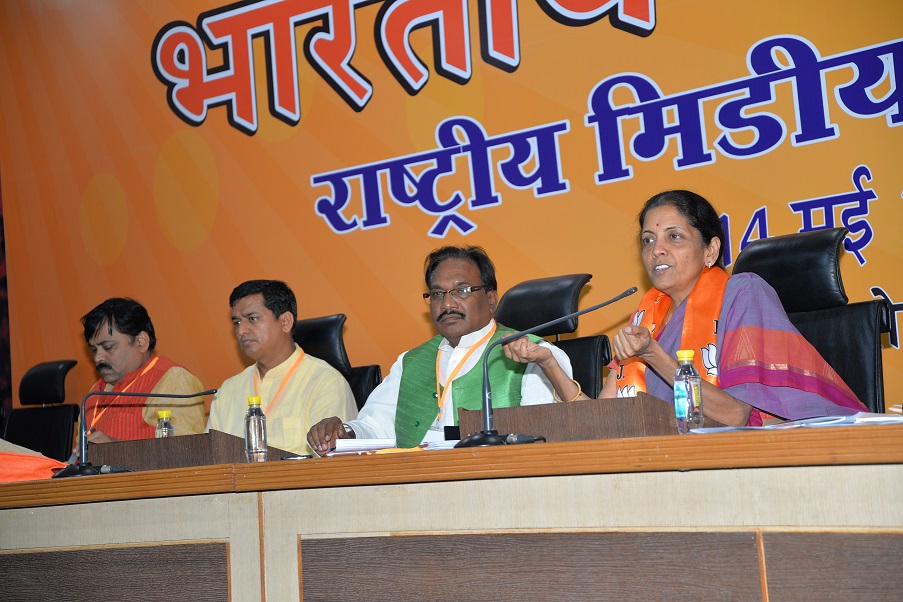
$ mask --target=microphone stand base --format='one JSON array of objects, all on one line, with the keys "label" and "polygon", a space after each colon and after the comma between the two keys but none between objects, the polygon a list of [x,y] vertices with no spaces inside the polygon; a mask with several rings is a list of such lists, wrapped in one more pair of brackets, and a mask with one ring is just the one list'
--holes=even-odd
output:
[{"label": "microphone stand base", "polygon": [[505,445],[506,443],[505,438],[499,435],[498,431],[494,430],[489,430],[471,434],[458,442],[454,448],[477,447]]},{"label": "microphone stand base", "polygon": [[51,478],[79,477],[96,475],[100,474],[99,470],[90,463],[82,463],[69,465],[56,472]]}]

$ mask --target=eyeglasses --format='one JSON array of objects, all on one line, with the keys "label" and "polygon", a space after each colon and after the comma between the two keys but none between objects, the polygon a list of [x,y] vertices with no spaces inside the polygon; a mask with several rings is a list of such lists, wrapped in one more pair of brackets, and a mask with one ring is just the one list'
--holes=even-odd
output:
[{"label": "eyeglasses", "polygon": [[477,285],[457,288],[445,291],[434,291],[423,293],[423,298],[431,303],[441,303],[445,298],[446,294],[451,294],[452,298],[459,300],[465,299],[471,296],[473,293],[486,288],[486,285]]}]

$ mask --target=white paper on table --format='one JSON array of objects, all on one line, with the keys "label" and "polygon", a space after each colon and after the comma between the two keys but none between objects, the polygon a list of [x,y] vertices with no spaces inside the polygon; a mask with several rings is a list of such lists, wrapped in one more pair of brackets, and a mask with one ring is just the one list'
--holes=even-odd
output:
[{"label": "white paper on table", "polygon": [[335,441],[335,446],[334,450],[336,453],[351,452],[360,452],[373,451],[396,447],[396,440],[393,438],[375,438],[371,439],[351,438],[340,438]]},{"label": "white paper on table", "polygon": [[758,427],[741,426],[710,427],[691,430],[691,433],[703,434],[734,431],[757,430],[779,430],[799,428],[817,428],[837,426],[888,424],[903,424],[903,415],[861,412],[852,415],[816,417],[782,422]]}]

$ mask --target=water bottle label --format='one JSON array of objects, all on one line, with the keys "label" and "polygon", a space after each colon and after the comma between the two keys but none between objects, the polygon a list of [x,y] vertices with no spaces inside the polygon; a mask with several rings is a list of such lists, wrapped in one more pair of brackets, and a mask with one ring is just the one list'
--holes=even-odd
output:
[{"label": "water bottle label", "polygon": [[678,419],[687,419],[688,417],[689,403],[687,391],[687,387],[685,387],[683,382],[676,382],[674,388],[674,394],[675,414]]},{"label": "water bottle label", "polygon": [[700,388],[698,384],[694,383],[692,386],[693,400],[693,407],[698,410],[700,403],[701,395]]}]

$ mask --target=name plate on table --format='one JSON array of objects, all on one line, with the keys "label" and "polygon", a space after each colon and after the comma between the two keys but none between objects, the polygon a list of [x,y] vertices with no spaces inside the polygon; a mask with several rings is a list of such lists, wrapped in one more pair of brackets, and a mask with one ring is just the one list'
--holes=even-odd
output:
[{"label": "name plate on table", "polygon": [[[212,430],[207,434],[185,435],[168,438],[119,441],[100,444],[88,444],[88,460],[93,466],[110,465],[122,466],[137,471],[180,468],[206,465],[246,463],[244,438]],[[268,447],[270,460],[277,460],[292,453],[273,447]]]},{"label": "name plate on table", "polygon": [[[494,428],[501,434],[515,433],[543,436],[550,442],[671,435],[677,434],[674,406],[670,403],[641,392],[634,398],[622,398],[591,400],[582,400],[566,403],[555,403],[507,408],[493,409]],[[483,430],[483,411],[462,410],[458,411],[461,437]],[[705,426],[722,425],[706,417]]]}]

